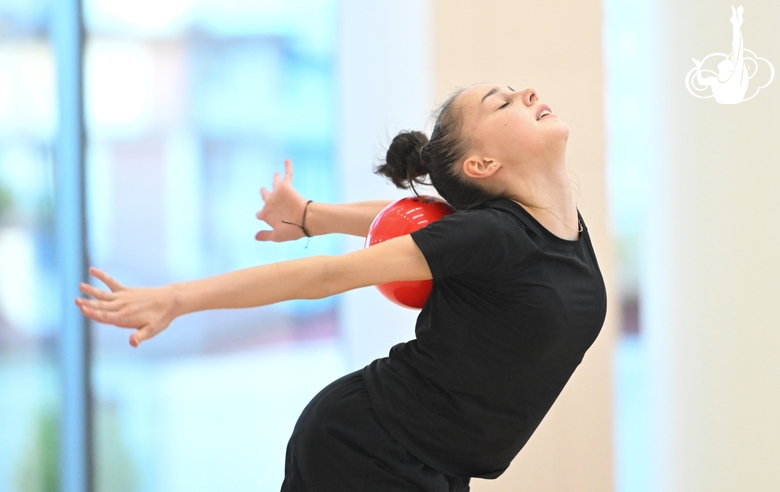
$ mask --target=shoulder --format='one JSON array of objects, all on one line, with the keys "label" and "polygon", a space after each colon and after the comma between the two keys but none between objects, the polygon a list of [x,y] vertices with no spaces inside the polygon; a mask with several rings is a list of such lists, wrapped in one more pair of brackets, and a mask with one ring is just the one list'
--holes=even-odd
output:
[{"label": "shoulder", "polygon": [[496,199],[486,204],[481,208],[460,212],[462,222],[472,224],[475,229],[485,232],[491,232],[504,234],[508,237],[527,237],[526,230],[526,223],[521,218],[510,200],[502,199]]},{"label": "shoulder", "polygon": [[475,241],[481,241],[498,237],[505,237],[521,232],[521,225],[509,214],[499,209],[488,207],[455,212],[440,219],[411,234],[417,237],[427,236],[444,240],[469,239]]},{"label": "shoulder", "polygon": [[463,237],[478,241],[487,239],[494,240],[498,237],[516,241],[528,241],[527,222],[523,220],[522,215],[517,209],[518,207],[510,200],[502,198],[497,198],[478,208],[455,212],[432,223],[412,234],[417,236],[448,237],[456,238]]},{"label": "shoulder", "polygon": [[533,247],[525,231],[524,225],[510,214],[498,208],[486,206],[478,209],[457,212],[442,218],[412,233],[411,236],[427,260],[434,279],[463,273],[478,272],[504,267],[509,263],[515,263],[523,260]]}]

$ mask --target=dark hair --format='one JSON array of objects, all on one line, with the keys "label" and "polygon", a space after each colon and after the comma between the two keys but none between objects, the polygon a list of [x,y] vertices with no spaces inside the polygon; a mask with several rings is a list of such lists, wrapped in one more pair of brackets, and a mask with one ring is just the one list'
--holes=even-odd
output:
[{"label": "dark hair", "polygon": [[[416,194],[415,184],[432,184],[440,195],[457,210],[465,210],[479,206],[496,197],[460,175],[458,166],[465,157],[470,147],[468,139],[462,133],[461,109],[454,106],[454,101],[464,90],[460,90],[450,96],[436,113],[436,120],[430,140],[425,134],[419,131],[402,131],[394,138],[387,151],[385,162],[377,167],[375,173],[389,178],[400,189],[410,189]],[[430,182],[424,180],[425,176],[429,176]]]}]

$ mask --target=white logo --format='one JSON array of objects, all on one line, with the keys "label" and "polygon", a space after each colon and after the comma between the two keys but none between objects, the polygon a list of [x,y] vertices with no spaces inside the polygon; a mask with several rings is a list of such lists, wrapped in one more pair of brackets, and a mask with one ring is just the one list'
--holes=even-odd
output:
[{"label": "white logo", "polygon": [[[701,62],[693,59],[696,66],[687,73],[685,81],[687,90],[695,96],[701,98],[714,97],[719,104],[734,104],[751,99],[763,88],[769,85],[774,77],[774,68],[768,60],[757,56],[750,50],[744,48],[743,39],[741,32],[743,7],[739,6],[736,11],[732,5],[732,15],[730,19],[733,28],[732,45],[732,52],[728,55],[720,53],[713,53],[704,58]],[[745,98],[750,80],[758,73],[759,65],[758,60],[764,61],[770,70],[769,81],[757,88],[749,97]],[[711,57],[716,61],[721,60],[717,65],[718,73],[708,69],[702,69],[702,65]],[[708,86],[711,90],[711,94],[702,96],[695,92],[708,93]],[[703,76],[708,73],[714,76]]]}]

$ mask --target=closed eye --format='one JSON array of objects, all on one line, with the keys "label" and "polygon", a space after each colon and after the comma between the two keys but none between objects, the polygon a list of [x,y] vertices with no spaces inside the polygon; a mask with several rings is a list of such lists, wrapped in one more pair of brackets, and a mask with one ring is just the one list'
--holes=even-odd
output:
[{"label": "closed eye", "polygon": [[498,108],[499,110],[502,109],[510,104],[509,100],[508,102],[505,103]]}]

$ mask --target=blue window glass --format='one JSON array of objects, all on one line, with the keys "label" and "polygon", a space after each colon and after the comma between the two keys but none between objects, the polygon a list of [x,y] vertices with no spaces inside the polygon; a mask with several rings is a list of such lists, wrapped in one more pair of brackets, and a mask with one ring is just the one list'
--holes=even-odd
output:
[{"label": "blue window glass", "polygon": [[58,482],[58,457],[60,401],[56,346],[60,314],[55,248],[53,169],[53,145],[57,115],[53,54],[49,35],[47,2],[11,0],[0,3],[0,490],[56,490]]},{"label": "blue window glass", "polygon": [[653,163],[655,137],[652,130],[657,127],[653,114],[652,82],[658,80],[653,71],[656,53],[653,43],[655,12],[651,1],[645,0],[629,2],[610,0],[603,3],[603,37],[605,72],[605,119],[607,126],[607,176],[612,228],[614,232],[619,300],[622,314],[621,325],[622,336],[618,342],[614,358],[616,490],[641,492],[649,489],[649,410],[647,369],[644,342],[640,325],[639,284],[640,276],[639,254],[644,238],[645,211],[651,205],[647,190],[647,171]]},{"label": "blue window glass", "polygon": [[[296,2],[139,1],[89,0],[83,3],[87,32],[85,56],[85,113],[88,139],[87,174],[90,261],[127,285],[160,285],[303,256],[338,253],[340,245],[336,236],[278,244],[257,243],[253,236],[263,226],[254,216],[261,206],[260,186],[269,186],[274,172],[282,172],[285,157],[294,160],[296,187],[304,196],[321,201],[338,201],[334,167],[337,116],[335,66],[337,4],[335,0]],[[286,443],[299,412],[317,390],[345,372],[346,362],[339,339],[338,298],[292,302],[257,309],[198,313],[178,319],[167,331],[137,351],[127,346],[128,331],[94,324],[93,334],[96,490],[238,490],[274,488],[281,484]]]}]

